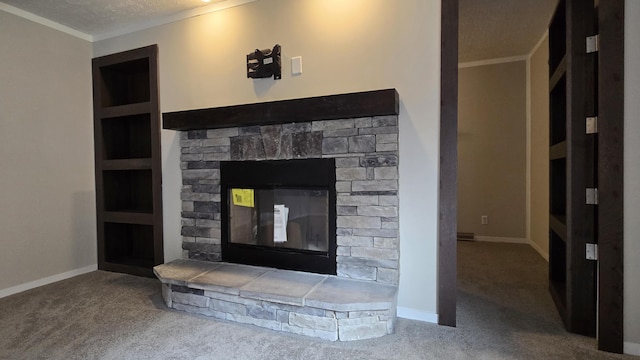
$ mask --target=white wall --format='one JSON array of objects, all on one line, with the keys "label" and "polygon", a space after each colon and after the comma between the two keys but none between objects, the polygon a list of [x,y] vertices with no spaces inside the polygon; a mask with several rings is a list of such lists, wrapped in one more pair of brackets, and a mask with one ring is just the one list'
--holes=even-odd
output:
[{"label": "white wall", "polygon": [[640,166],[640,1],[634,0],[626,0],[625,5],[625,76],[624,153],[624,296],[624,329],[625,353],[640,355],[640,230]]},{"label": "white wall", "polygon": [[529,238],[530,244],[548,261],[549,247],[549,81],[548,50],[549,44],[547,35],[545,35],[538,47],[532,54],[529,60],[530,116],[529,138],[530,148],[530,168],[529,173],[530,181]]},{"label": "white wall", "polygon": [[0,241],[0,297],[19,291],[24,284],[62,274],[95,268],[97,260],[96,247],[91,76],[91,43],[51,29],[0,10],[0,106],[0,227],[2,231]]},{"label": "white wall", "polygon": [[[410,316],[433,321],[436,310],[438,151],[439,146],[440,2],[417,0],[262,0],[241,6],[94,43],[95,57],[155,43],[159,45],[160,105],[163,112],[389,88],[397,88],[401,98],[400,123],[400,281],[399,304],[401,309],[413,310]],[[162,131],[165,261],[181,257],[180,216],[180,185],[178,133],[171,131]],[[278,42],[283,50],[283,79],[276,81],[269,79],[250,80],[246,78],[245,55],[257,48],[269,48]],[[302,56],[304,73],[300,76],[290,76],[290,60],[291,56]]]},{"label": "white wall", "polygon": [[[526,61],[516,61],[459,68],[458,143],[458,231],[474,233],[479,240],[488,237],[498,240],[525,240],[526,236],[526,101]],[[481,224],[481,216],[488,216],[488,225]]]}]

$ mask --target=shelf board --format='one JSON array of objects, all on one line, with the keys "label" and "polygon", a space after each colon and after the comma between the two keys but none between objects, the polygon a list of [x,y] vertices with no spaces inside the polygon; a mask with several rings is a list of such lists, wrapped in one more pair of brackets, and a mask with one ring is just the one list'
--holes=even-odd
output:
[{"label": "shelf board", "polygon": [[101,165],[103,170],[146,170],[152,168],[152,158],[136,158],[134,159],[121,159],[103,160]]},{"label": "shelf board", "polygon": [[131,62],[137,60],[157,56],[157,45],[152,45],[108,55],[93,59],[93,63],[98,66],[103,67],[115,65],[119,65],[123,63]]},{"label": "shelf board", "polygon": [[567,156],[567,143],[566,141],[562,141],[558,143],[553,145],[549,148],[549,152],[550,160],[554,160],[566,158]]},{"label": "shelf board", "polygon": [[154,225],[154,215],[151,213],[135,211],[105,211],[103,214],[103,222],[116,223],[137,224],[144,225]]},{"label": "shelf board", "polygon": [[385,89],[372,91],[277,101],[203,109],[163,113],[163,128],[182,131],[201,129],[210,129],[256,125],[270,125],[301,122],[390,115],[399,115],[399,95],[395,89]]},{"label": "shelf board", "polygon": [[565,54],[559,64],[553,72],[549,80],[549,87],[550,91],[552,91],[558,83],[561,78],[566,74],[567,66],[567,58],[566,54]]},{"label": "shelf board", "polygon": [[550,214],[549,221],[549,225],[552,230],[566,243],[567,235],[566,216]]},{"label": "shelf board", "polygon": [[153,273],[153,262],[151,259],[129,258],[131,257],[123,258],[112,259],[111,261],[104,261],[99,269],[101,270],[124,273],[138,276],[151,277],[151,278],[155,277]]},{"label": "shelf board", "polygon": [[119,117],[149,113],[151,112],[151,101],[135,103],[130,104],[115,106],[108,107],[104,107],[100,109],[100,118],[110,118]]}]

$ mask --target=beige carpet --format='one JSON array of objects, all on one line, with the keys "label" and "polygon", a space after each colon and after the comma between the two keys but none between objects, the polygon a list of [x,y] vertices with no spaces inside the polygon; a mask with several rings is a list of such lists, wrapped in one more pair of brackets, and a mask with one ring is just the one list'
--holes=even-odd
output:
[{"label": "beige carpet", "polygon": [[161,299],[158,280],[98,271],[12,296],[0,299],[0,359],[302,359],[306,360],[357,359],[619,359],[634,358],[597,352],[595,339],[565,333],[546,289],[546,262],[527,245],[459,242],[459,295],[457,328],[442,327],[432,324],[400,319],[395,334],[378,339],[346,343],[335,343],[192,315],[167,309]]}]

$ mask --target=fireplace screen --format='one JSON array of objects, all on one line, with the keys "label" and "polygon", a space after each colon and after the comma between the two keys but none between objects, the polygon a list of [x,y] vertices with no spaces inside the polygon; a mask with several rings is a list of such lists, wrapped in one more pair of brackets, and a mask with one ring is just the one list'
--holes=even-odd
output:
[{"label": "fireplace screen", "polygon": [[328,251],[328,217],[329,211],[328,190],[293,189],[283,188],[263,190],[245,189],[227,189],[229,200],[229,239],[231,243],[326,252]]},{"label": "fireplace screen", "polygon": [[336,274],[336,222],[335,159],[297,159],[291,160],[257,161],[221,161],[220,168],[222,240],[221,244],[222,260],[224,261],[328,274]]}]

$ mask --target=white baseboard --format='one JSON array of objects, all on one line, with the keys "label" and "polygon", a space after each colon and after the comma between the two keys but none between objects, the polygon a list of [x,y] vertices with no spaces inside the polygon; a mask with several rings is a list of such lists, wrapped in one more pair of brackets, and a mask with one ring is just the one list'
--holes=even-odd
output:
[{"label": "white baseboard", "polygon": [[70,278],[97,270],[97,264],[69,271],[33,281],[8,288],[0,290],[0,298],[6,297],[15,294],[52,283]]},{"label": "white baseboard", "polygon": [[475,236],[476,241],[489,242],[493,242],[512,243],[525,244],[529,244],[529,241],[525,238],[502,237],[489,236]]},{"label": "white baseboard", "polygon": [[624,354],[631,355],[640,356],[640,344],[638,343],[624,342],[623,345],[623,350]]},{"label": "white baseboard", "polygon": [[431,313],[419,310],[403,307],[397,307],[397,316],[402,318],[421,321],[426,322],[438,324],[438,314]]},{"label": "white baseboard", "polygon": [[543,251],[536,243],[532,241],[528,241],[528,244],[535,250],[548,262],[549,262],[549,254]]},{"label": "white baseboard", "polygon": [[549,254],[544,252],[536,243],[525,238],[500,237],[488,236],[475,236],[475,240],[483,242],[498,242],[507,243],[526,244],[530,245],[533,249],[537,251],[548,263],[549,259]]}]

